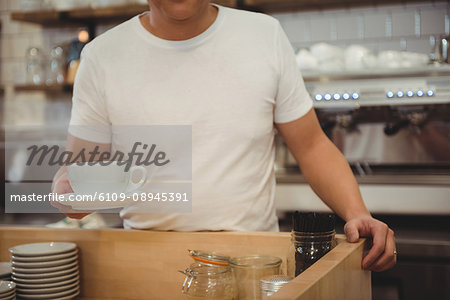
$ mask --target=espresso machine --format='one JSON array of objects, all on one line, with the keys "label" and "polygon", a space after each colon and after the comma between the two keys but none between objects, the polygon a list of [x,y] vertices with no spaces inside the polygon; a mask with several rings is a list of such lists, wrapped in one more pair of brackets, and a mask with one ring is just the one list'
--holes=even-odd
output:
[{"label": "espresso machine", "polygon": [[[412,183],[419,178],[413,176],[421,175],[420,182],[429,182],[435,184],[448,180],[450,173],[450,67],[444,66],[430,68],[415,70],[374,71],[340,75],[323,75],[311,73],[304,74],[305,83],[314,103],[314,107],[321,125],[326,134],[343,153],[358,177],[363,181],[371,180],[378,183]],[[295,160],[282,142],[277,139],[277,172],[280,177],[298,172]]]}]

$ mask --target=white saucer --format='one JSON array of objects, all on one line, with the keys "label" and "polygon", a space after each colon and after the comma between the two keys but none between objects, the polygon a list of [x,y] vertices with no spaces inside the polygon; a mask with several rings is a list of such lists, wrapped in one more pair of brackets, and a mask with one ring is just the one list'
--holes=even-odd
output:
[{"label": "white saucer", "polygon": [[79,292],[79,286],[75,287],[75,288],[56,293],[36,294],[30,294],[16,293],[17,296],[24,299],[52,299],[65,296],[71,296],[77,292]]},{"label": "white saucer", "polygon": [[74,256],[67,258],[59,260],[50,261],[44,262],[19,262],[13,261],[12,264],[13,267],[28,268],[37,268],[50,267],[59,266],[67,264],[74,262],[73,261],[78,259],[78,255],[74,255]]},{"label": "white saucer", "polygon": [[12,275],[19,278],[24,279],[36,279],[43,278],[41,279],[55,277],[63,275],[70,273],[74,273],[73,272],[78,270],[78,266],[75,266],[69,269],[60,271],[47,273],[31,274],[13,272]]},{"label": "white saucer", "polygon": [[73,277],[80,274],[78,270],[74,273],[73,273],[56,277],[40,279],[26,279],[18,278],[14,276],[12,276],[12,278],[15,282],[29,284],[39,284],[46,283],[59,282]]},{"label": "white saucer", "polygon": [[21,273],[33,274],[40,273],[46,273],[59,271],[71,268],[77,265],[79,261],[75,261],[71,263],[53,267],[43,268],[28,268],[12,267],[12,272]]},{"label": "white saucer", "polygon": [[12,268],[11,266],[11,262],[0,262],[0,278],[9,276],[11,273]]},{"label": "white saucer", "polygon": [[16,288],[16,284],[14,282],[10,281],[1,281],[0,284],[0,294],[5,294],[10,291],[15,289]]},{"label": "white saucer", "polygon": [[69,300],[73,299],[78,295],[80,294],[80,290],[79,289],[76,293],[66,296],[62,297],[49,299],[50,300]]},{"label": "white saucer", "polygon": [[16,293],[16,289],[13,289],[5,293],[0,293],[0,299],[3,299],[7,297],[11,297],[10,296],[15,294]]},{"label": "white saucer", "polygon": [[12,255],[12,260],[16,262],[37,262],[50,261],[57,260],[69,257],[78,253],[78,249],[73,249],[75,250],[71,251],[61,254],[52,255],[38,256],[30,257],[16,256]]},{"label": "white saucer", "polygon": [[55,282],[51,283],[32,283],[30,284],[17,282],[16,284],[18,289],[42,289],[56,287],[67,285],[79,280],[79,275],[75,276],[75,277],[62,281]]},{"label": "white saucer", "polygon": [[[101,210],[118,208],[122,208],[130,205],[136,202],[131,198],[132,194],[127,194],[127,196],[122,202],[120,197],[115,201],[100,201],[99,199],[95,199],[91,201],[71,201],[69,197],[73,197],[76,193],[70,193],[66,194],[62,194],[58,196],[64,196],[64,200],[57,201],[63,205],[70,206],[74,210]],[[109,199],[106,197],[105,195],[105,199]],[[138,193],[137,191],[133,193]]]},{"label": "white saucer", "polygon": [[9,249],[10,253],[15,256],[24,256],[29,257],[50,255],[61,254],[75,249],[77,245],[73,243],[61,242],[47,242],[45,243],[36,243],[20,245],[13,247]]},{"label": "white saucer", "polygon": [[55,293],[63,291],[77,287],[79,287],[79,281],[76,281],[68,285],[65,285],[51,288],[35,289],[17,289],[18,293],[33,294],[44,294]]},{"label": "white saucer", "polygon": [[16,299],[16,294],[14,293],[8,296],[9,297],[1,298],[3,300],[12,300]]}]

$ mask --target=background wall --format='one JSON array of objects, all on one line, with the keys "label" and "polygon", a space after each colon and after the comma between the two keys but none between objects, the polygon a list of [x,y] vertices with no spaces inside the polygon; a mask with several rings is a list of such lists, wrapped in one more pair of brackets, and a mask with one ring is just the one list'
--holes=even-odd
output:
[{"label": "background wall", "polygon": [[[344,47],[353,44],[361,44],[376,52],[383,50],[405,50],[426,53],[430,52],[430,37],[449,33],[449,18],[450,4],[446,2],[430,2],[415,4],[384,6],[378,6],[363,8],[340,10],[285,13],[273,14],[281,23],[293,45],[297,49],[323,41]],[[67,123],[70,116],[70,94],[65,94],[50,96],[40,92],[26,92],[14,93],[13,84],[26,84],[26,52],[29,47],[39,47],[47,54],[53,46],[76,38],[79,28],[42,28],[41,26],[22,22],[10,21],[10,12],[20,10],[20,0],[0,0],[0,18],[2,25],[1,46],[0,51],[1,61],[0,85],[5,86],[4,124],[19,125],[53,125]],[[111,26],[102,26],[98,28],[98,33],[104,32]]]},{"label": "background wall", "polygon": [[[13,86],[17,84],[27,84],[26,73],[26,51],[31,47],[38,47],[47,55],[54,46],[76,39],[79,31],[83,27],[66,27],[50,28],[30,23],[12,21],[10,17],[11,11],[21,11],[19,0],[0,0],[0,20],[2,27],[0,53],[0,85],[5,88],[5,99],[3,115],[3,124],[23,126],[50,126],[67,124],[70,117],[71,97],[68,93],[51,95],[40,92],[14,92]],[[97,34],[102,33],[115,25],[97,26]]]}]

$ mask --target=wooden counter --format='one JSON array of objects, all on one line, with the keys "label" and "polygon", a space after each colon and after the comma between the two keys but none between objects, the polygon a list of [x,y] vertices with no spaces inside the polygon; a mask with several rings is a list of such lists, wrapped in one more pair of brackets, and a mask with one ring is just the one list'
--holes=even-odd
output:
[{"label": "wooden counter", "polygon": [[[185,277],[177,271],[187,268],[193,261],[187,254],[187,249],[193,249],[218,252],[232,256],[240,256],[252,254],[269,254],[283,258],[283,270],[290,243],[290,233],[228,232],[165,232],[121,230],[53,229],[21,227],[0,227],[0,261],[10,261],[8,249],[13,246],[25,243],[51,241],[68,241],[77,243],[80,251],[81,296],[76,299],[182,299],[181,286]],[[346,242],[343,236],[338,236],[338,245],[324,257],[276,293],[270,299],[329,299],[362,300],[371,299],[370,272],[361,270],[361,262],[364,245],[364,241],[352,244]]]}]

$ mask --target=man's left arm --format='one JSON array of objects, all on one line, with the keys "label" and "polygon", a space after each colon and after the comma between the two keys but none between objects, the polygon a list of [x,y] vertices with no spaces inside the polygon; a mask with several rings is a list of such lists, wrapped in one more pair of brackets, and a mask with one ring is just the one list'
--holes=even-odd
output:
[{"label": "man's left arm", "polygon": [[386,224],[373,218],[365,206],[361,196],[357,182],[345,158],[323,132],[313,109],[300,118],[291,122],[275,124],[276,126],[299,165],[305,178],[317,195],[335,212],[347,222],[344,228],[348,242],[355,242],[361,237],[373,237],[373,245],[369,253],[362,261],[362,268],[377,271],[383,271],[394,266],[396,262],[396,250],[394,233]]}]

